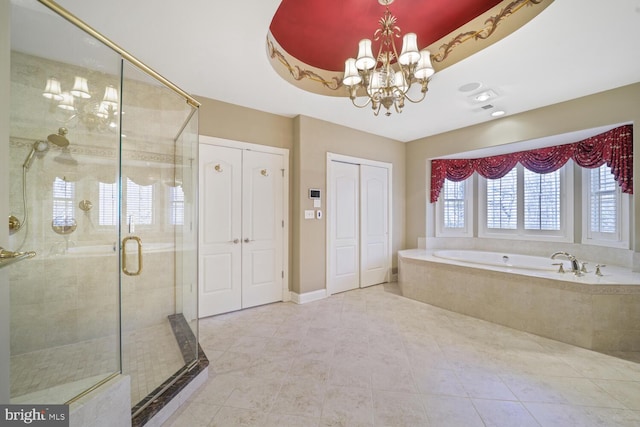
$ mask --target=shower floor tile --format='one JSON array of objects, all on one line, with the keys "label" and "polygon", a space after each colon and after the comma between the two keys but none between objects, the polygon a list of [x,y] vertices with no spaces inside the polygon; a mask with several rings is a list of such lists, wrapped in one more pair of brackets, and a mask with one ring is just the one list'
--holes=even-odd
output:
[{"label": "shower floor tile", "polygon": [[[65,402],[105,378],[118,371],[118,345],[116,336],[113,336],[11,356],[11,394],[13,403]],[[131,402],[133,406],[149,394],[184,365],[184,359],[168,320],[164,324],[123,333],[122,372],[131,376]]]}]

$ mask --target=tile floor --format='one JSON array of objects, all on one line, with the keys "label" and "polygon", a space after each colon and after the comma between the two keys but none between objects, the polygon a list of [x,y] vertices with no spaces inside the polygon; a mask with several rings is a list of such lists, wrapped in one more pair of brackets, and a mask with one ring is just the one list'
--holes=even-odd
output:
[{"label": "tile floor", "polygon": [[395,426],[640,426],[640,364],[564,344],[447,311],[399,296],[394,284],[347,292],[310,304],[279,303],[200,320],[200,341],[210,360],[209,380],[164,425],[173,427],[222,426]]}]

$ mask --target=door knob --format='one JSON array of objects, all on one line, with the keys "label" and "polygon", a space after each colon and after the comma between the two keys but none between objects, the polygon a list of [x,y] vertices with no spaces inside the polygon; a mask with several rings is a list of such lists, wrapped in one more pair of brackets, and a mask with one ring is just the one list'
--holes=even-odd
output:
[{"label": "door knob", "polygon": [[241,241],[237,238],[236,238],[230,242],[233,242],[231,243],[237,244]]},{"label": "door knob", "polygon": [[249,243],[251,240],[249,238],[245,238],[244,241],[245,243]]}]

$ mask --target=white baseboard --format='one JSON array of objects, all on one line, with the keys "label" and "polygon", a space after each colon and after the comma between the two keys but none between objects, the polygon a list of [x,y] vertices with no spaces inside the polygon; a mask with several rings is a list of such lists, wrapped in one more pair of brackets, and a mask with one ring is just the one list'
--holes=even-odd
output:
[{"label": "white baseboard", "polygon": [[314,291],[306,293],[300,294],[291,291],[291,300],[297,304],[303,304],[323,299],[327,297],[327,292],[325,288],[320,290]]}]

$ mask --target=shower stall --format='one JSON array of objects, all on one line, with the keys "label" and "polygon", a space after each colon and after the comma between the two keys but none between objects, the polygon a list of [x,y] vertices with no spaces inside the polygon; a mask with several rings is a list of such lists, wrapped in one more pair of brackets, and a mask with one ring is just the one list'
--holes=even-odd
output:
[{"label": "shower stall", "polygon": [[131,408],[135,416],[198,362],[197,269],[197,221],[198,105],[194,99],[51,1],[11,0],[10,107],[8,153],[9,234],[0,251],[0,268],[8,276],[10,293],[10,403],[48,404],[69,403],[121,373],[131,379]]}]

